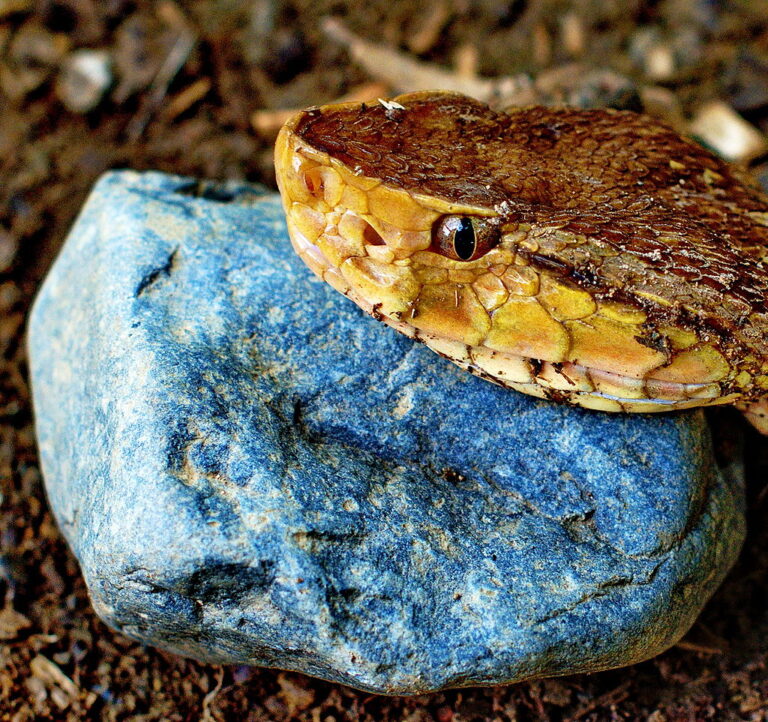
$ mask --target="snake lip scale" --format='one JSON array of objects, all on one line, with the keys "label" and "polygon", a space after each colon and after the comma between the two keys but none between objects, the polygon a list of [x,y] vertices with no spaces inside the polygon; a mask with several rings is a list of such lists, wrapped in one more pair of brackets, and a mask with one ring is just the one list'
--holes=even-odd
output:
[{"label": "snake lip scale", "polygon": [[495,112],[482,103],[455,93],[425,91],[371,104],[342,104],[306,109],[289,120],[279,134],[275,152],[276,173],[294,250],[316,274],[374,316],[482,378],[535,396],[603,411],[649,412],[734,402],[760,431],[768,433],[768,266],[768,201],[746,175],[656,120],[627,111],[532,107]]}]

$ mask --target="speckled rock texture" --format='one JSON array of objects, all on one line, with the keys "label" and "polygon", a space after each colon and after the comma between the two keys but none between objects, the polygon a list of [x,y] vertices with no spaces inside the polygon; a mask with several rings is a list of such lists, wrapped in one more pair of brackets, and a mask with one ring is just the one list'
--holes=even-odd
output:
[{"label": "speckled rock texture", "polygon": [[655,655],[683,635],[738,553],[744,531],[741,479],[736,465],[722,470],[714,463],[707,424],[701,412],[658,416],[612,416],[544,402],[484,383],[366,316],[310,273],[290,250],[278,197],[247,187],[218,187],[154,173],[119,172],[100,180],[40,293],[31,317],[29,339],[37,429],[50,504],[83,569],[97,611],[107,623],[134,638],[198,659],[294,669],[375,692],[411,695],[449,686],[497,683],[625,665]]}]

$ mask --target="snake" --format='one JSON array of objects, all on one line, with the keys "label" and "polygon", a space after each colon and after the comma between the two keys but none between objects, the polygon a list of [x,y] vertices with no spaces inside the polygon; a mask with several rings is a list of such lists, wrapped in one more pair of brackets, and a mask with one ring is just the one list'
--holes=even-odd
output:
[{"label": "snake", "polygon": [[280,130],[275,147],[275,169],[293,249],[313,272],[369,314],[483,379],[532,396],[606,412],[657,412],[733,403],[760,432],[768,431],[768,199],[746,173],[655,118],[625,110],[530,106],[495,111],[483,103],[455,92],[423,91],[367,103],[341,103],[308,108],[293,115]]}]

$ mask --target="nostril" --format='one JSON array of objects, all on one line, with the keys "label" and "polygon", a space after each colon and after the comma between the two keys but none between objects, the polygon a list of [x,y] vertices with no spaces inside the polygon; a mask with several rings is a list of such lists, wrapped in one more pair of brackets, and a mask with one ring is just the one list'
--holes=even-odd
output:
[{"label": "nostril", "polygon": [[381,236],[371,225],[364,221],[363,236],[364,242],[369,245],[385,245],[385,241]]}]

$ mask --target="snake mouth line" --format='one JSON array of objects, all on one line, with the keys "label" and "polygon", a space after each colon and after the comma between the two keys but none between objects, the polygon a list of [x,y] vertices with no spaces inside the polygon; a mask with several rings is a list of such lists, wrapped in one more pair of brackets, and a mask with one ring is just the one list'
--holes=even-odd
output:
[{"label": "snake mouth line", "polygon": [[380,304],[372,303],[355,290],[338,269],[330,262],[321,249],[298,232],[291,232],[291,240],[295,250],[315,274],[353,301],[367,313],[405,335],[426,345],[440,355],[473,374],[501,386],[545,399],[608,412],[658,412],[729,403],[738,399],[739,394],[722,395],[722,387],[716,383],[682,383],[635,378],[571,362],[558,363],[512,354],[482,346],[470,346],[443,336],[427,333],[402,320],[383,313]]}]

